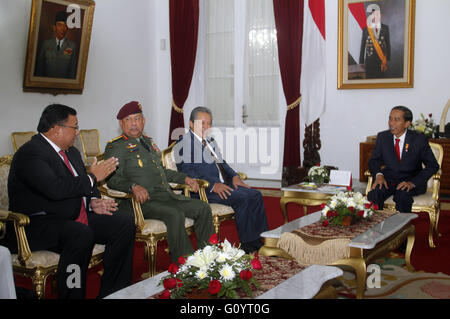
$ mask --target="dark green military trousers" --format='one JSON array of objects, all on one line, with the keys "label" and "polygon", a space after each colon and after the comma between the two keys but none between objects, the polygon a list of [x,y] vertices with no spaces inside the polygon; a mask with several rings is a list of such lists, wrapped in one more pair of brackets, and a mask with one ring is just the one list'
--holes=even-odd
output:
[{"label": "dark green military trousers", "polygon": [[[185,229],[185,217],[190,218],[194,220],[194,228],[197,240],[197,248],[200,249],[207,245],[210,237],[214,232],[210,205],[198,199],[178,200],[174,198],[169,198],[163,201],[158,199],[150,200],[141,205],[142,211],[145,219],[155,219],[163,221],[167,228],[167,240],[170,252],[170,258],[172,262],[176,262],[180,256],[192,254],[194,250]],[[121,201],[119,209],[125,211],[132,211],[131,200]]]}]

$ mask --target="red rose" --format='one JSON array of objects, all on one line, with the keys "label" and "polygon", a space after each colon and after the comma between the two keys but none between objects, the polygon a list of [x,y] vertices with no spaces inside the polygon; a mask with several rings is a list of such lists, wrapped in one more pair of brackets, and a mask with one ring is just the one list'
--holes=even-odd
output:
[{"label": "red rose", "polygon": [[174,263],[173,263],[169,265],[168,271],[173,274],[176,274],[177,273],[179,269],[178,265],[177,265]]},{"label": "red rose", "polygon": [[213,245],[218,244],[218,238],[217,234],[214,233],[214,235],[213,233],[209,239],[209,243]]},{"label": "red rose", "polygon": [[219,280],[211,280],[209,283],[208,289],[208,293],[211,293],[209,294],[214,295],[220,292],[221,288],[221,284]]},{"label": "red rose", "polygon": [[320,167],[320,163],[316,163],[315,166]]},{"label": "red rose", "polygon": [[246,281],[250,280],[252,276],[252,272],[249,270],[242,270],[240,273],[240,277],[241,279]]},{"label": "red rose", "polygon": [[177,284],[177,287],[182,287],[183,285],[183,283],[181,279],[177,278],[176,280]]},{"label": "red rose", "polygon": [[324,209],[326,206],[325,202],[324,204],[323,202],[320,206],[321,209]]},{"label": "red rose", "polygon": [[178,260],[178,264],[182,265],[185,264],[186,260],[183,256],[180,256]]},{"label": "red rose", "polygon": [[347,191],[351,191],[352,189],[352,187],[351,186],[347,186],[346,190],[347,188]]},{"label": "red rose", "polygon": [[169,299],[171,295],[171,292],[169,290],[165,290],[157,297],[160,299]]},{"label": "red rose", "polygon": [[432,113],[429,113],[429,117],[431,118],[432,117]]},{"label": "red rose", "polygon": [[352,207],[348,207],[348,209],[352,212],[354,212],[354,209],[356,208]]},{"label": "red rose", "polygon": [[360,211],[358,211],[357,214],[358,216],[363,217],[364,215],[364,211],[362,210]]},{"label": "red rose", "polygon": [[371,203],[367,203],[365,205],[364,203],[364,207],[367,209],[370,209],[372,205]]},{"label": "red rose", "polygon": [[375,210],[378,210],[379,208],[380,207],[376,204],[374,204],[372,208]]},{"label": "red rose", "polygon": [[257,258],[253,258],[251,262],[252,266],[253,269],[257,270],[262,269],[262,266],[260,260]]},{"label": "red rose", "polygon": [[165,289],[170,289],[168,290],[175,288],[177,284],[177,280],[174,278],[168,278],[163,281],[163,285]]},{"label": "red rose", "polygon": [[334,213],[333,215],[333,211],[328,211],[326,215],[327,217],[328,218],[333,217]]},{"label": "red rose", "polygon": [[329,222],[326,218],[322,223],[322,226],[326,227],[327,225],[328,227]]}]

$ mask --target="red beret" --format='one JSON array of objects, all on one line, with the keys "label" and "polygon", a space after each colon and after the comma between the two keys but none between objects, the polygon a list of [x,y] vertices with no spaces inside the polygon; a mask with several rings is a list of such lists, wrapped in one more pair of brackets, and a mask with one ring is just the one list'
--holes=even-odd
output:
[{"label": "red beret", "polygon": [[141,113],[142,113],[142,107],[140,103],[136,101],[133,101],[126,104],[122,107],[117,115],[117,119],[120,120],[132,114]]}]

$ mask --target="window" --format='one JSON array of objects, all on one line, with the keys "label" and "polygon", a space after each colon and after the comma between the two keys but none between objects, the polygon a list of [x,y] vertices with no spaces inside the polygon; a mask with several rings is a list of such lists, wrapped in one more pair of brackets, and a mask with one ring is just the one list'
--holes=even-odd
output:
[{"label": "window", "polygon": [[280,91],[281,84],[278,61],[277,43],[272,0],[206,0],[204,4],[205,20],[205,105],[213,110],[215,125],[224,126],[279,126],[280,113]]}]

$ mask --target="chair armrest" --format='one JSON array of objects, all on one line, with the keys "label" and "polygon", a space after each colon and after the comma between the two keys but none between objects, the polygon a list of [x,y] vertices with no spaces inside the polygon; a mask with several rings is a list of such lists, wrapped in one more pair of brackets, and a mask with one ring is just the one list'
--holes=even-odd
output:
[{"label": "chair armrest", "polygon": [[246,174],[242,172],[237,172],[237,173],[242,181],[246,180],[248,178]]},{"label": "chair armrest", "polygon": [[18,259],[21,265],[25,267],[27,260],[31,257],[31,253],[25,231],[25,227],[30,223],[29,217],[23,214],[8,211],[0,210],[0,221],[5,222],[13,222],[16,236],[17,240],[18,255]]},{"label": "chair armrest", "polygon": [[440,184],[441,174],[441,170],[439,170],[437,174],[436,172],[432,177],[433,181],[432,192],[432,197],[434,201],[438,201],[439,200]]},{"label": "chair armrest", "polygon": [[368,181],[366,189],[366,196],[370,191],[372,186],[373,180],[372,174],[371,174],[369,170],[367,170],[364,172],[364,176],[368,178]]},{"label": "chair armrest", "polygon": [[132,203],[133,211],[135,219],[135,224],[137,228],[141,233],[145,225],[144,219],[142,211],[141,204],[136,200],[135,196],[131,193],[127,193],[120,191],[108,188],[104,182],[103,184],[98,186],[98,188],[102,195],[115,199],[131,199]]}]

